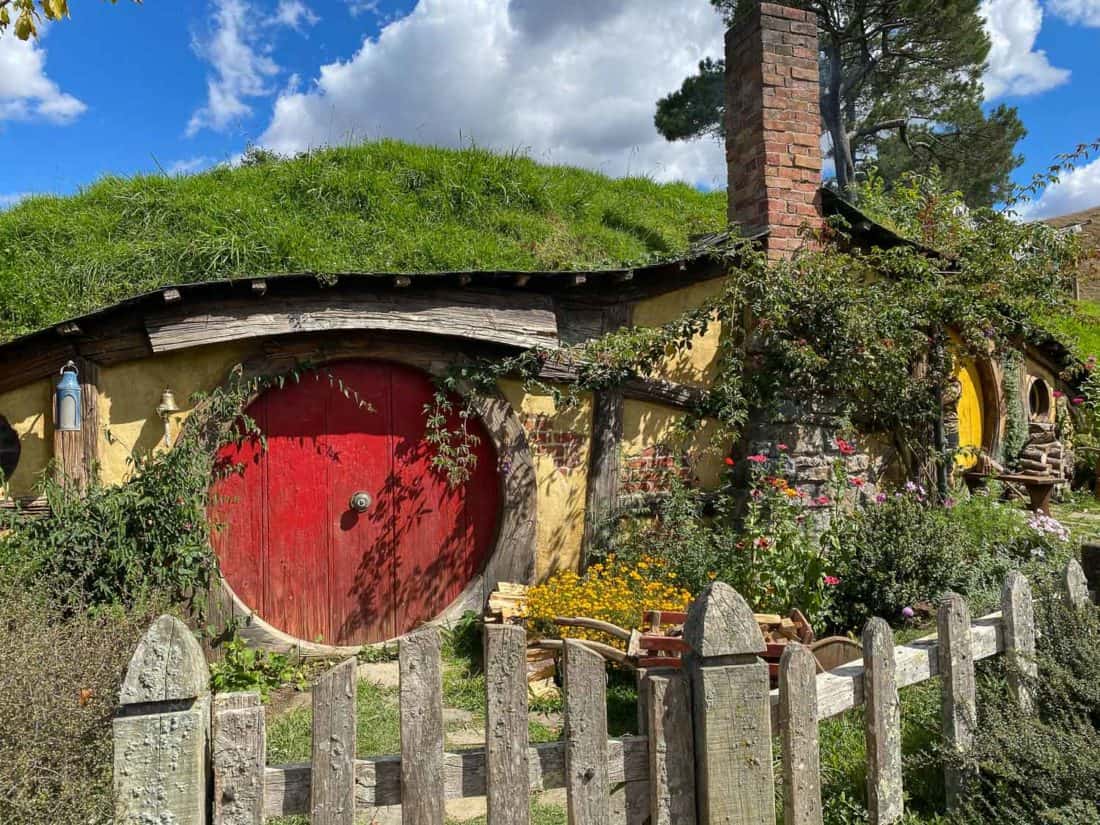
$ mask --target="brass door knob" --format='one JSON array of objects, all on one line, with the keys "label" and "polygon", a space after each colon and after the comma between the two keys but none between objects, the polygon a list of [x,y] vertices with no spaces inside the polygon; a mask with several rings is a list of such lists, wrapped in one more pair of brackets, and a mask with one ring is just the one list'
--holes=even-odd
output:
[{"label": "brass door knob", "polygon": [[349,502],[350,509],[356,512],[361,513],[365,512],[370,507],[372,500],[370,494],[364,491],[360,491],[353,494]]}]

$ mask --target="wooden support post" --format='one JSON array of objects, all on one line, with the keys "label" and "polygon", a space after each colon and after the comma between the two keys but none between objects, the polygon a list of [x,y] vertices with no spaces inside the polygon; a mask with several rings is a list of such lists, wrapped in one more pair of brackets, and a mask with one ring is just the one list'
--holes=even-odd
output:
[{"label": "wooden support post", "polygon": [[1070,559],[1065,568],[1062,581],[1063,595],[1068,605],[1075,609],[1080,609],[1089,603],[1088,584],[1087,579],[1079,562],[1075,559]]},{"label": "wooden support post", "polygon": [[767,666],[756,654],[766,652],[763,637],[745,600],[725,583],[715,582],[708,585],[690,607],[684,629],[684,640],[692,647],[691,666],[696,764],[698,825],[733,823],[740,825],[774,825],[775,817],[769,677]]},{"label": "wooden support post", "polygon": [[1031,714],[1035,708],[1031,685],[1038,676],[1036,657],[1036,635],[1032,592],[1027,578],[1017,571],[1012,571],[1006,578],[1001,595],[1002,623],[1009,689],[1024,714]]},{"label": "wooden support post", "polygon": [[[55,428],[53,433],[54,479],[62,484],[70,485],[83,492],[92,476],[98,463],[99,414],[98,409],[99,366],[93,362],[82,358],[75,358],[81,389],[81,429],[77,431],[62,431]],[[51,406],[56,412],[56,393],[51,393]]]},{"label": "wooden support post", "polygon": [[530,819],[528,741],[528,686],[526,676],[526,630],[518,625],[485,625],[486,731],[486,753],[487,817],[488,825],[528,825]]},{"label": "wooden support post", "polygon": [[212,758],[214,783],[213,814],[213,825],[263,825],[264,787],[266,760],[266,736],[264,712],[258,692],[219,694],[214,698]]},{"label": "wooden support post", "polygon": [[355,825],[356,697],[356,659],[350,658],[325,673],[314,686],[312,702],[313,706],[312,755],[310,789],[311,825]]},{"label": "wooden support post", "polygon": [[681,671],[650,671],[644,680],[643,690],[647,698],[645,705],[649,715],[647,722],[649,745],[650,783],[650,825],[675,825],[694,822],[696,807],[694,763],[694,743],[691,712],[691,686],[687,675]]},{"label": "wooden support post", "polygon": [[568,819],[569,825],[610,825],[610,786],[608,766],[608,741],[606,711],[606,671],[604,658],[577,640],[566,640],[564,646],[564,715],[566,744],[565,764]]},{"label": "wooden support post", "polygon": [[442,681],[441,642],[438,628],[428,625],[401,639],[399,648],[402,821],[403,825],[443,825],[445,817],[444,735],[442,709]]},{"label": "wooden support post", "polygon": [[883,619],[875,617],[869,621],[863,633],[863,658],[864,662],[863,691],[865,706],[865,731],[868,766],[868,796],[869,822],[873,825],[885,825],[899,820],[903,814],[903,798],[900,707],[896,681],[893,634],[888,624]]},{"label": "wooden support post", "polygon": [[812,652],[801,644],[791,643],[784,650],[779,667],[779,734],[781,739],[785,825],[821,825],[823,818],[821,790],[817,700],[817,662]]},{"label": "wooden support post", "polygon": [[[944,740],[958,754],[967,754],[972,748],[977,719],[976,712],[976,687],[971,635],[971,616],[966,600],[959,594],[947,593],[941,601],[937,613],[938,635],[938,661],[942,684],[942,720]],[[969,771],[959,769],[949,763],[945,767],[945,787],[948,810],[956,809],[971,778]]]},{"label": "wooden support post", "polygon": [[120,715],[113,721],[115,814],[116,825],[143,825],[150,822],[170,822],[174,825],[206,825],[210,718],[209,672],[200,646],[186,626],[176,618],[164,615],[155,620],[136,648],[120,692]]}]

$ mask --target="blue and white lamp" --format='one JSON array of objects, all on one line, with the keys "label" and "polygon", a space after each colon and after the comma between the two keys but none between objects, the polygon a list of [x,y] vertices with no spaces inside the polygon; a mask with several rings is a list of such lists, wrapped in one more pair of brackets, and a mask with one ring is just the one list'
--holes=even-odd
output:
[{"label": "blue and white lamp", "polygon": [[79,380],[77,367],[74,362],[70,361],[60,371],[61,377],[56,388],[56,406],[55,413],[56,429],[60,431],[80,431],[82,427],[82,392]]}]

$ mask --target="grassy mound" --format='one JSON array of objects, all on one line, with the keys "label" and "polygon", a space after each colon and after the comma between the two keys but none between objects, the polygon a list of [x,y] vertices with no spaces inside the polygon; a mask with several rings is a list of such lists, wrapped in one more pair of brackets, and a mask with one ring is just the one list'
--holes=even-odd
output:
[{"label": "grassy mound", "polygon": [[0,341],[166,284],[283,272],[587,269],[637,264],[685,252],[691,235],[721,229],[725,223],[725,193],[703,193],[683,184],[660,185],[645,179],[613,179],[580,169],[540,165],[521,155],[501,155],[478,149],[452,150],[381,141],[355,147],[331,149],[285,161],[254,154],[239,168],[219,168],[191,177],[142,176],[129,179],[105,178],[73,197],[33,197],[0,216]]}]

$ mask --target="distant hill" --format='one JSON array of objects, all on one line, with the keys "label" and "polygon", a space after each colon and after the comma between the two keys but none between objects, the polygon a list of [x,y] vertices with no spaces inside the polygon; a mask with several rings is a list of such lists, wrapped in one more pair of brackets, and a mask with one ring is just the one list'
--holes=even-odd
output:
[{"label": "distant hill", "polygon": [[580,169],[539,164],[520,154],[501,155],[478,149],[453,150],[381,141],[354,147],[328,149],[285,161],[255,152],[242,165],[185,177],[147,176],[102,179],[74,197],[34,196],[0,215],[0,340],[5,340],[164,285],[284,272],[420,272],[454,270],[580,270],[639,264],[686,253],[691,235],[720,230],[727,224],[725,192],[705,193],[685,184],[658,184],[646,179],[615,179]]}]

